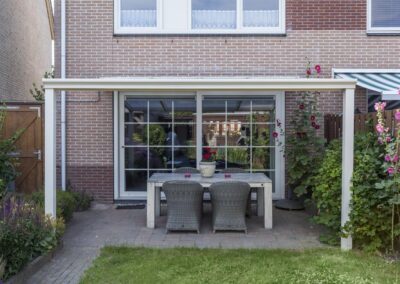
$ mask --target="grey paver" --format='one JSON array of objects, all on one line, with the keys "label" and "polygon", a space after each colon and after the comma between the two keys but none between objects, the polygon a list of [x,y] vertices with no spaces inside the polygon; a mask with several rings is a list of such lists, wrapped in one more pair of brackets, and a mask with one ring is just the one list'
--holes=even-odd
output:
[{"label": "grey paver", "polygon": [[117,210],[111,205],[94,204],[90,211],[75,213],[73,220],[68,224],[64,239],[64,248],[58,252],[52,260],[30,278],[28,282],[37,284],[44,283],[78,283],[81,276],[99,254],[102,246],[109,245],[130,245],[165,248],[170,247],[226,248],[279,248],[300,249],[323,246],[318,240],[319,231],[317,226],[309,223],[309,216],[302,212],[274,210],[274,229],[266,230],[262,228],[263,221],[262,217],[253,216],[247,220],[248,226],[248,234],[231,232],[212,233],[211,222],[210,205],[205,205],[205,215],[202,223],[201,234],[189,233],[171,233],[165,234],[165,207],[161,211],[164,215],[157,219],[156,223],[158,227],[154,230],[145,227],[146,209],[130,210]]}]

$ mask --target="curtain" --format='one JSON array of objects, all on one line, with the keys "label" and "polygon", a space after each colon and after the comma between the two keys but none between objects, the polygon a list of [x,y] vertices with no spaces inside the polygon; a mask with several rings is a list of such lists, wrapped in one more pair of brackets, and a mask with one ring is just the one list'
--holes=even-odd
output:
[{"label": "curtain", "polygon": [[246,27],[278,27],[279,25],[279,10],[262,10],[258,11],[250,10],[245,10],[243,13],[243,25]]},{"label": "curtain", "polygon": [[236,10],[192,10],[192,28],[197,29],[232,29],[236,28]]},{"label": "curtain", "polygon": [[156,10],[121,10],[121,26],[124,27],[156,27],[157,25],[157,14]]}]

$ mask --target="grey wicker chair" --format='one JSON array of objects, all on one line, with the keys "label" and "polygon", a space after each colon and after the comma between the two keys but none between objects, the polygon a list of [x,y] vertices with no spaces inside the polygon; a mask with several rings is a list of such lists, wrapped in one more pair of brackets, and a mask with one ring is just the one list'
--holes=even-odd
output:
[{"label": "grey wicker chair", "polygon": [[[231,174],[240,173],[246,173],[246,170],[245,170],[241,168],[229,168],[221,170],[221,173],[233,173]],[[246,216],[250,217],[252,215],[251,200],[251,194],[252,190],[251,188],[248,196],[246,212]]]},{"label": "grey wicker chair", "polygon": [[212,209],[212,213],[213,229],[214,233],[218,230],[234,230],[245,231],[247,234],[247,228],[245,220],[246,206],[250,189],[250,187],[248,183],[237,181],[225,181],[215,183],[210,186]]},{"label": "grey wicker chair", "polygon": [[203,188],[199,183],[192,181],[171,181],[163,183],[163,190],[165,194],[167,203],[167,218],[166,231],[196,231],[200,234],[200,227],[202,214]]},{"label": "grey wicker chair", "polygon": [[173,172],[178,173],[200,173],[200,171],[198,169],[190,167],[180,167],[182,168],[178,168]]}]

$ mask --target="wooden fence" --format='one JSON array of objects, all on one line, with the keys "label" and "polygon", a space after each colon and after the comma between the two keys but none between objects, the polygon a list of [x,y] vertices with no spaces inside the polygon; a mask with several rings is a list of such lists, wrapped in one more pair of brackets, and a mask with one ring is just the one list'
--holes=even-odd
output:
[{"label": "wooden fence", "polygon": [[[342,115],[328,114],[324,116],[324,133],[325,139],[329,142],[334,139],[341,137],[342,133]],[[377,123],[377,113],[376,112],[372,113],[355,114],[354,123],[354,127],[355,133],[374,131],[375,127]],[[394,116],[396,110],[388,110],[384,112],[385,125],[390,128],[391,131],[394,131],[396,124]]]}]

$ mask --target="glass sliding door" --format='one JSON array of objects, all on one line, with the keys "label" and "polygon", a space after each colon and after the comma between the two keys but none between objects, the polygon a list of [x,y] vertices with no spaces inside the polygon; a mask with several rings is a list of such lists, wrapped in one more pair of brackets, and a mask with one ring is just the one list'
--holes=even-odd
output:
[{"label": "glass sliding door", "polygon": [[284,96],[273,93],[255,92],[206,92],[178,94],[166,93],[134,92],[136,93],[124,93],[119,96],[119,125],[118,134],[119,146],[119,189],[116,198],[127,199],[146,199],[146,180],[155,172],[169,173],[180,167],[197,167],[203,153],[212,150],[217,152],[217,171],[228,168],[241,168],[248,172],[259,172],[265,174],[273,180],[274,198],[282,198],[284,193],[284,167],[283,156],[273,136],[277,118],[284,124]]},{"label": "glass sliding door", "polygon": [[122,189],[121,197],[135,197],[140,198],[145,197],[146,185],[148,177],[157,172],[161,172],[168,173],[179,167],[196,167],[196,102],[194,98],[143,97],[131,96],[126,95],[123,101],[123,127],[121,137],[123,133],[122,153],[121,158],[123,162],[123,176],[121,180]]},{"label": "glass sliding door", "polygon": [[222,97],[206,96],[203,101],[202,106],[202,152],[212,150],[217,152],[217,169],[236,168],[241,168],[248,172],[261,172],[265,174],[273,180],[275,179],[275,152],[276,150],[275,141],[272,136],[275,130],[276,112],[275,96],[254,97],[242,96],[246,98],[241,98],[233,96]]}]

